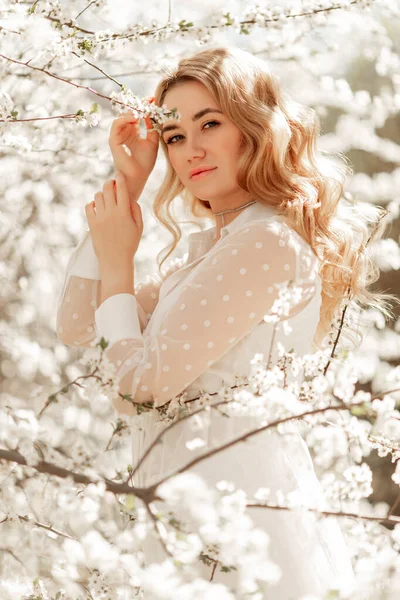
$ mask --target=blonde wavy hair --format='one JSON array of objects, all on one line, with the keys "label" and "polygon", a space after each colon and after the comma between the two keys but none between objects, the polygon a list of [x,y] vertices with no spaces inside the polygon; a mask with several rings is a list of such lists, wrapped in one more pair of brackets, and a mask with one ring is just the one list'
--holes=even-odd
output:
[{"label": "blonde wavy hair", "polygon": [[[163,105],[166,93],[174,85],[193,80],[202,83],[212,95],[225,114],[235,123],[242,133],[241,152],[237,180],[238,184],[260,202],[273,207],[308,244],[320,262],[320,275],[322,283],[322,301],[319,322],[314,340],[316,348],[322,348],[329,338],[328,344],[333,344],[333,335],[342,329],[343,302],[350,311],[353,306],[359,314],[361,307],[379,309],[387,318],[392,318],[389,301],[397,300],[395,296],[367,289],[379,278],[379,269],[372,260],[368,246],[382,237],[385,227],[382,218],[386,212],[383,208],[371,205],[367,216],[343,193],[345,178],[354,172],[347,164],[341,164],[316,149],[321,124],[315,111],[293,100],[281,86],[266,62],[237,47],[220,46],[200,51],[180,60],[176,68],[162,71],[166,75],[157,85],[154,102],[159,106]],[[158,266],[160,272],[162,264],[174,250],[183,234],[170,209],[173,199],[180,195],[195,217],[214,218],[210,204],[196,197],[184,187],[169,162],[167,145],[160,135],[160,142],[167,161],[167,172],[154,200],[153,208],[155,216],[172,234],[174,241],[160,252],[169,251]],[[362,336],[350,328],[348,337],[354,342],[353,332],[361,342]],[[337,158],[345,159],[340,153]]]}]

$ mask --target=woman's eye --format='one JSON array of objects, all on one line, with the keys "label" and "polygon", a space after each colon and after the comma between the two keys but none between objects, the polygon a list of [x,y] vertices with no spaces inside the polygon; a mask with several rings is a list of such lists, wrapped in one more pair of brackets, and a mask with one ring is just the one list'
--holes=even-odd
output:
[{"label": "woman's eye", "polygon": [[[172,142],[173,139],[179,137],[183,137],[183,136],[179,134],[180,135],[175,135],[170,137],[167,141],[167,145],[171,144],[176,142]],[[220,123],[216,121],[210,121],[206,123],[205,123],[203,127],[204,128],[208,125],[213,123],[217,125],[221,124]],[[207,129],[209,129],[208,127]]]}]

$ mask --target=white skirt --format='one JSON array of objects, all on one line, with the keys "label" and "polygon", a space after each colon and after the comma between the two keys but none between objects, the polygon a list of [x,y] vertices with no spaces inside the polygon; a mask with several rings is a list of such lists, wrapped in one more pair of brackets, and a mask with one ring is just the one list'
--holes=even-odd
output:
[{"label": "white skirt", "polygon": [[[330,588],[344,584],[354,585],[355,577],[348,549],[337,517],[320,517],[314,512],[302,512],[301,520],[296,512],[263,508],[247,508],[247,515],[252,519],[254,526],[266,532],[270,540],[268,548],[269,559],[278,565],[281,570],[281,579],[271,587],[261,580],[260,584],[267,600],[298,600],[302,595],[311,594],[322,597]],[[291,422],[283,435],[274,429],[255,434],[244,442],[240,442],[191,467],[187,472],[201,476],[211,488],[215,488],[215,484],[222,480],[232,481],[238,489],[244,490],[249,500],[254,498],[256,491],[261,487],[270,488],[272,501],[276,491],[281,490],[284,494],[298,489],[310,498],[321,498],[323,494],[321,485],[316,475],[309,450],[297,429],[296,422]],[[223,444],[257,427],[256,417],[226,417],[211,409],[206,427],[198,432],[192,430],[190,418],[178,423],[164,435],[162,444],[157,444],[135,474],[134,485],[141,487],[150,485],[186,464],[209,449]],[[155,438],[169,423],[159,421],[158,411],[154,410],[134,417],[132,431],[133,466]],[[164,561],[168,557],[155,534],[149,534],[142,544],[145,565]],[[222,572],[217,565],[211,581],[224,584],[233,591],[237,589],[238,571]],[[208,443],[201,448],[190,452],[185,443],[199,436]],[[198,561],[199,575],[209,581],[214,567]],[[189,404],[193,410],[200,406],[196,400]],[[163,502],[157,503],[161,511]]]}]

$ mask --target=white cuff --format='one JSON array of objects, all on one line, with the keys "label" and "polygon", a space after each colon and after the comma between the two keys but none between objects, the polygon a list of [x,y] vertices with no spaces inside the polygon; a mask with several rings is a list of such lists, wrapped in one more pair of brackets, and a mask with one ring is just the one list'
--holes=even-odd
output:
[{"label": "white cuff", "polygon": [[130,338],[142,340],[143,336],[141,331],[136,299],[133,294],[126,293],[122,293],[111,296],[104,301],[95,312],[95,320],[98,337],[103,337],[109,342],[109,346],[120,340]]},{"label": "white cuff", "polygon": [[70,275],[78,276],[84,278],[99,280],[101,279],[99,262],[96,254],[95,253],[89,228],[76,248],[75,248],[68,271]]}]

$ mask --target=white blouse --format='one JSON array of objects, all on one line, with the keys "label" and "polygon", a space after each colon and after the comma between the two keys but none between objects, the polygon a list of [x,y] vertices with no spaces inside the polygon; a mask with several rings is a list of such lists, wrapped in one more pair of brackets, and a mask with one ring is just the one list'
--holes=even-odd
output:
[{"label": "white blouse", "polygon": [[[154,274],[143,283],[135,286],[135,294],[116,294],[99,305],[99,267],[88,230],[69,260],[57,311],[57,335],[65,344],[89,347],[97,336],[102,336],[111,342],[105,351],[116,368],[120,394],[131,394],[136,402],[154,401],[156,409],[185,391],[188,411],[200,409],[199,390],[215,394],[223,385],[234,385],[237,377],[250,375],[255,354],[263,353],[266,360],[273,344],[272,363],[276,360],[278,343],[302,356],[312,351],[321,305],[321,284],[318,261],[311,249],[274,209],[258,202],[245,208],[223,229],[217,242],[215,226],[189,235],[189,252],[182,258],[171,262],[165,275]],[[333,519],[321,520],[312,512],[302,515],[289,511],[269,511],[261,508],[252,510],[250,516],[256,527],[267,533],[270,539],[269,554],[282,570],[281,582],[265,591],[269,600],[296,598],[304,594],[322,594],[340,579],[353,584],[354,576],[348,550],[338,522]],[[278,431],[266,430],[189,468],[213,487],[221,480],[232,481],[251,498],[260,487],[268,487],[272,494],[299,491],[308,498],[321,498],[323,494],[306,444],[301,435],[299,422],[292,421]],[[228,417],[217,410],[209,412],[201,436],[207,445],[193,449],[189,443],[196,434],[188,418],[175,424],[135,471],[133,484],[142,487],[154,484],[162,478],[181,469],[200,454],[259,427],[259,416]],[[120,413],[131,415],[132,463],[134,467],[155,438],[170,422],[161,418],[157,409],[138,413],[128,401],[118,398],[113,404]],[[279,285],[293,281],[303,292],[278,323],[263,319],[279,296]],[[165,551],[153,533],[142,542],[146,564],[165,560]],[[238,572],[217,569],[213,575],[214,582],[236,587]],[[199,572],[209,581],[213,567],[198,561]]]},{"label": "white blouse", "polygon": [[[289,316],[293,335],[289,336],[291,349],[310,352],[318,320],[321,300],[317,259],[306,242],[272,208],[257,202],[242,210],[228,225],[221,229],[221,236],[216,243],[216,227],[189,234],[189,251],[183,258],[171,261],[165,275],[153,274],[146,282],[135,286],[135,294],[123,293],[108,298],[100,306],[99,265],[93,249],[89,228],[70,258],[57,312],[57,335],[66,345],[89,346],[96,336],[103,337],[109,342],[106,352],[109,360],[114,363],[120,394],[131,394],[136,402],[154,401],[155,408],[161,406],[181,393],[197,387],[194,383],[202,381],[202,389],[209,391],[204,376],[207,372],[215,389],[234,375],[234,368],[243,370],[243,343],[257,336],[263,340],[263,352],[267,353],[274,325],[263,317],[270,312],[279,296],[279,285],[292,282],[303,291],[295,306],[290,309]],[[136,414],[136,410],[127,400],[114,400],[117,410],[125,414]],[[283,317],[273,338],[287,346],[288,338],[282,331]],[[296,331],[293,325],[298,315],[308,325]],[[236,366],[232,356],[240,349],[241,360]],[[259,350],[253,342],[249,345],[250,355]],[[226,371],[225,364],[228,356],[230,365]],[[296,347],[296,334],[301,347]]]}]

